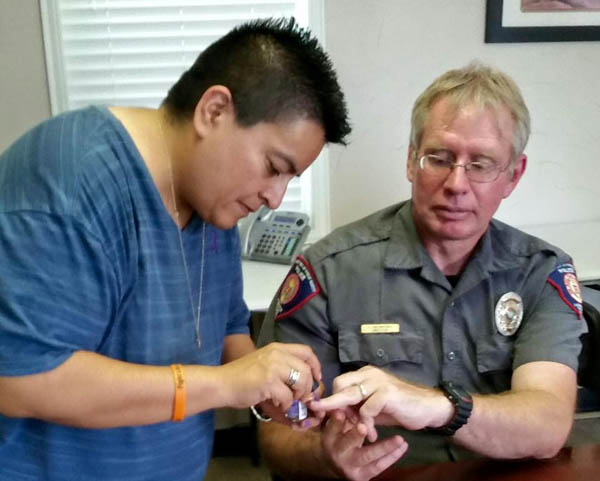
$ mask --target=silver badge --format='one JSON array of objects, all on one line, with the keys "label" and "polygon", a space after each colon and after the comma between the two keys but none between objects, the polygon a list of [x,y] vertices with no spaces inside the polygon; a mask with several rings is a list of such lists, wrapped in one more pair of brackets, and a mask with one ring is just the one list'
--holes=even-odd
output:
[{"label": "silver badge", "polygon": [[495,323],[499,333],[505,336],[511,336],[517,331],[521,323],[523,316],[523,303],[520,295],[514,292],[508,292],[501,297],[498,302],[495,309]]}]

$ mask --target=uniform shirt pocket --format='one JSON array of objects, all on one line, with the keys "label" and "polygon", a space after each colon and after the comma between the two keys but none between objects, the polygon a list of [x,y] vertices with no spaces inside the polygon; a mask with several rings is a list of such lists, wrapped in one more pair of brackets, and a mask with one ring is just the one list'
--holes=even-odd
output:
[{"label": "uniform shirt pocket", "polygon": [[378,334],[360,334],[360,325],[341,327],[338,334],[338,346],[340,361],[344,363],[354,363],[381,366],[394,362],[408,362],[418,364],[422,363],[423,349],[423,334],[419,331]]},{"label": "uniform shirt pocket", "polygon": [[511,338],[497,335],[490,339],[485,339],[477,341],[477,368],[480,373],[484,373],[496,371],[503,371],[511,369],[514,356],[514,340]]}]

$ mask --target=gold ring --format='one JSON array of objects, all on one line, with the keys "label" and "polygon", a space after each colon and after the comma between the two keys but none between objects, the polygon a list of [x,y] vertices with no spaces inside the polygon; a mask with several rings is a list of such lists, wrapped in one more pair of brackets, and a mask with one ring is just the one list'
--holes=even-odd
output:
[{"label": "gold ring", "polygon": [[363,400],[367,397],[368,397],[368,394],[365,388],[362,383],[360,383],[356,386],[358,386],[361,396]]}]

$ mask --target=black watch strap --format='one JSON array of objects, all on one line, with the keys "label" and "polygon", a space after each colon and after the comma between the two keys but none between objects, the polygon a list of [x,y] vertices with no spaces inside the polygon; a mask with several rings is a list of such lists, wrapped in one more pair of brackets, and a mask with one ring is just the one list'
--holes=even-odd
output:
[{"label": "black watch strap", "polygon": [[473,403],[471,395],[466,390],[460,386],[448,381],[449,382],[442,382],[440,388],[453,405],[455,409],[455,413],[449,423],[444,426],[435,429],[435,431],[441,434],[450,436],[454,435],[457,430],[467,423],[472,411]]}]

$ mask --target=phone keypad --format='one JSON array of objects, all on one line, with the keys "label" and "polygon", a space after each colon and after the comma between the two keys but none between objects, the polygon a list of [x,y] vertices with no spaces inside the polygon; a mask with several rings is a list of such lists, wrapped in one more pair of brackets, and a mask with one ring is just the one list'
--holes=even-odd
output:
[{"label": "phone keypad", "polygon": [[300,232],[294,229],[290,229],[290,225],[280,224],[274,224],[261,236],[254,251],[255,254],[282,256],[291,256],[300,237]]}]

